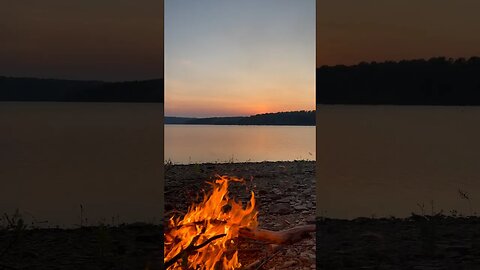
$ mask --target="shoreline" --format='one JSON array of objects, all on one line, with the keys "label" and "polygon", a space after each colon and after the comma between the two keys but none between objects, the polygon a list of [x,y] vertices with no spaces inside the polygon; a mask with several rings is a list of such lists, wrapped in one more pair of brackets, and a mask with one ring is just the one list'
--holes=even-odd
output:
[{"label": "shoreline", "polygon": [[188,163],[189,164],[181,163],[175,163],[170,160],[165,160],[164,166],[197,166],[202,165],[206,166],[219,165],[221,166],[226,165],[230,165],[234,164],[239,165],[243,165],[266,164],[273,164],[271,165],[278,164],[288,163],[303,162],[317,162],[314,160],[295,160],[275,161],[271,161],[267,160],[261,161],[239,161],[231,162],[227,161],[213,162],[208,162]]},{"label": "shoreline", "polygon": [[258,125],[252,124],[195,124],[175,123],[164,123],[164,125],[186,126],[270,126],[295,127],[299,126],[300,127],[316,127],[316,125],[315,124],[309,125],[293,125],[287,124],[283,125],[279,124],[256,124]]}]

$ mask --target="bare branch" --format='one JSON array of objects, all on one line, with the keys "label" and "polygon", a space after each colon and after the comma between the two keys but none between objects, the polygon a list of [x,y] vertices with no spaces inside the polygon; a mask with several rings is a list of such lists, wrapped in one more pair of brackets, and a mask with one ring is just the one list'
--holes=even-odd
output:
[{"label": "bare branch", "polygon": [[192,240],[188,247],[180,252],[171,259],[166,262],[165,263],[165,267],[166,269],[172,265],[181,258],[185,256],[185,255],[189,255],[194,251],[204,247],[213,241],[222,237],[226,236],[226,234],[222,234],[214,236],[206,240],[206,241],[199,245],[195,245],[195,244],[198,240],[198,238],[202,235],[200,234],[196,236],[192,239]]}]

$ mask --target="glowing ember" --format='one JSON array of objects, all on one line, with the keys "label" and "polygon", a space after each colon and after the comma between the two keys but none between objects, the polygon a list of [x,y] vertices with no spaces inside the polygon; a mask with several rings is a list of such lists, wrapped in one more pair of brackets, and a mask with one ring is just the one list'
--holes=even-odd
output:
[{"label": "glowing ember", "polygon": [[203,269],[207,270],[222,269],[237,269],[242,266],[238,259],[238,254],[233,247],[234,242],[238,236],[240,228],[255,228],[257,225],[257,212],[255,208],[255,200],[254,193],[251,191],[251,199],[244,208],[242,202],[238,202],[228,196],[228,185],[229,181],[241,182],[243,180],[231,177],[223,176],[212,183],[212,191],[205,195],[202,202],[191,206],[183,218],[177,217],[172,217],[169,221],[169,225],[165,234],[165,243],[164,254],[165,262],[175,262],[167,269]]}]

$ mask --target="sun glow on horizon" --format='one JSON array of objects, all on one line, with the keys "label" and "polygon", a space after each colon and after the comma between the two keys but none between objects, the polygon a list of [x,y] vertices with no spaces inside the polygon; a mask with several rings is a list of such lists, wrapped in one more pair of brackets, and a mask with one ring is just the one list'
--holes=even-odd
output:
[{"label": "sun glow on horizon", "polygon": [[[290,104],[282,103],[278,104],[256,103],[251,103],[243,104],[240,102],[233,102],[221,103],[209,102],[203,105],[194,100],[186,100],[173,103],[165,102],[165,115],[181,117],[221,117],[244,116],[248,116],[260,114],[271,113],[295,111],[308,111],[315,110],[315,105],[312,100],[312,106],[304,106],[296,104]],[[173,104],[177,104],[181,106],[173,106]]]}]

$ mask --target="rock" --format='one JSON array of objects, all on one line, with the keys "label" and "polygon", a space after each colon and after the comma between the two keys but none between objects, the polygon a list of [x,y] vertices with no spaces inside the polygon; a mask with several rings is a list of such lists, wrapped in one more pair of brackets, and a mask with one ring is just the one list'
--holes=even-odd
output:
[{"label": "rock", "polygon": [[287,257],[293,257],[297,255],[293,250],[289,249],[288,249],[285,254]]},{"label": "rock", "polygon": [[289,203],[295,198],[291,196],[287,196],[289,197],[284,197],[279,199],[278,202],[281,203]]},{"label": "rock", "polygon": [[[278,201],[282,199],[283,197],[283,195],[279,194],[271,194],[267,196],[271,198],[270,199],[274,201]],[[265,197],[267,197],[266,195]]]},{"label": "rock", "polygon": [[283,193],[280,189],[276,188],[273,188],[271,191],[272,193],[278,195],[283,194]]},{"label": "rock", "polygon": [[263,190],[259,190],[257,193],[258,195],[256,196],[269,196],[269,193],[265,190],[261,189]]},{"label": "rock", "polygon": [[284,262],[281,268],[286,269],[292,269],[290,268],[297,264],[297,262],[292,260],[290,261],[288,261]]},{"label": "rock", "polygon": [[298,205],[298,204],[294,206],[294,209],[300,211],[309,209],[304,205]]},{"label": "rock", "polygon": [[306,257],[308,257],[311,261],[315,261],[316,259],[316,255],[312,253],[306,253]]},{"label": "rock", "polygon": [[276,214],[284,215],[289,214],[293,212],[293,210],[289,203],[275,203],[270,206],[270,208],[269,208],[271,213]]},{"label": "rock", "polygon": [[310,224],[315,224],[316,222],[316,217],[314,216],[309,216],[306,220],[307,223]]}]

